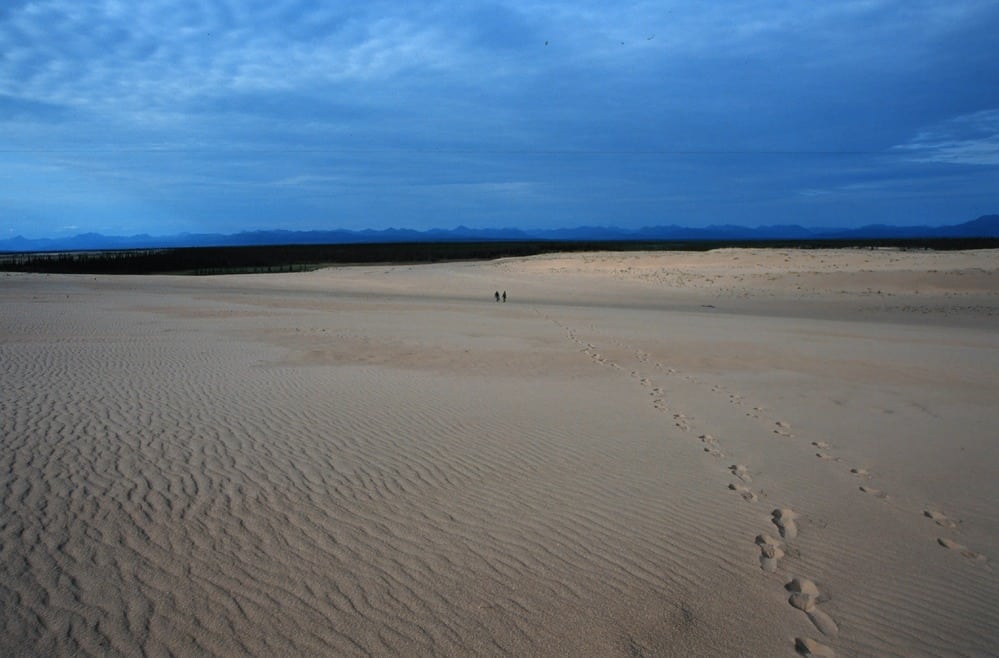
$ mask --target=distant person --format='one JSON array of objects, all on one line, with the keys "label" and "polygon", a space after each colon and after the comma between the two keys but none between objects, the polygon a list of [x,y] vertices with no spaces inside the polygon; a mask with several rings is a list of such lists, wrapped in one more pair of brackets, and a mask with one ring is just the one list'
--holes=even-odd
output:
[{"label": "distant person", "polygon": [[495,294],[495,300],[496,302],[500,302],[500,295],[499,291],[496,291]]},{"label": "distant person", "polygon": [[507,299],[507,295],[506,291],[503,291],[502,296],[502,302],[505,303]]}]

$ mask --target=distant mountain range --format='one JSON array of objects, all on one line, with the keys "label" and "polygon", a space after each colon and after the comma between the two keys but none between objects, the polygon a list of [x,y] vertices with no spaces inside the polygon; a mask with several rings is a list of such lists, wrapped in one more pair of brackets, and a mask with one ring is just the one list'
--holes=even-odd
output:
[{"label": "distant mountain range", "polygon": [[241,232],[236,234],[190,233],[166,236],[137,235],[129,236],[108,236],[96,233],[88,233],[65,238],[43,239],[28,239],[20,236],[0,241],[0,252],[72,251],[215,246],[236,246],[302,244],[342,244],[406,242],[507,241],[552,240],[564,241],[657,240],[704,241],[909,239],[928,238],[999,238],[999,215],[987,215],[965,223],[942,226],[913,226],[871,225],[853,229],[807,228],[796,225],[752,226],[724,225],[695,228],[672,225],[628,229],[596,226],[559,229],[475,229],[462,226],[452,229],[434,229],[423,231],[403,229],[368,230],[289,231],[283,230]]}]

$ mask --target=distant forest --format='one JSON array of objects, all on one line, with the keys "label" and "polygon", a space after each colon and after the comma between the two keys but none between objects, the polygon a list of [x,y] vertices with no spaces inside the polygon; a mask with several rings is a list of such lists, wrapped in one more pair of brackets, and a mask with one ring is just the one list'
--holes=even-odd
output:
[{"label": "distant forest", "polygon": [[615,251],[704,251],[722,248],[789,248],[806,249],[829,248],[893,248],[909,250],[999,249],[999,238],[924,238],[920,239],[890,239],[734,241],[703,240],[681,241],[544,241],[421,242],[354,244],[206,247],[0,254],[0,271],[93,274],[176,274],[203,275],[304,271],[339,265],[364,264],[395,264],[485,260],[562,252]]}]

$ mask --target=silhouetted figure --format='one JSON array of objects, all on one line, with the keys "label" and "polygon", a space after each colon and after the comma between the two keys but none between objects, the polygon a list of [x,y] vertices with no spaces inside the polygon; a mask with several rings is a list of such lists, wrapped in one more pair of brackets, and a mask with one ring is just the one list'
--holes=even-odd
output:
[{"label": "silhouetted figure", "polygon": [[507,298],[507,296],[506,291],[503,291],[502,296],[502,302],[505,303]]},{"label": "silhouetted figure", "polygon": [[496,302],[500,302],[500,295],[499,291],[496,291],[495,294],[495,300]]}]

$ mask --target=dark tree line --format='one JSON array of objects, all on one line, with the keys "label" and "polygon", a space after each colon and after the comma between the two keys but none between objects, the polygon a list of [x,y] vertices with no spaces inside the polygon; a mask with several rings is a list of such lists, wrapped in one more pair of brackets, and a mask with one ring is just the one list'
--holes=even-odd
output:
[{"label": "dark tree line", "polygon": [[0,253],[0,270],[30,272],[99,274],[146,274],[165,273],[198,275],[302,271],[333,265],[388,263],[397,264],[492,259],[560,252],[609,251],[703,251],[726,247],[775,248],[886,248],[945,250],[999,248],[999,238],[934,238],[930,239],[719,241],[524,241],[376,243],[366,244],[296,245],[177,248],[138,250],[38,253]]}]

